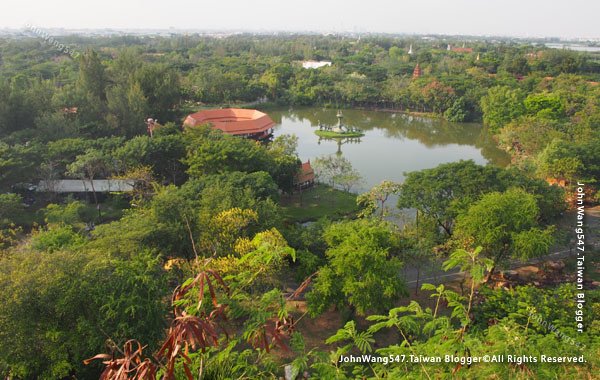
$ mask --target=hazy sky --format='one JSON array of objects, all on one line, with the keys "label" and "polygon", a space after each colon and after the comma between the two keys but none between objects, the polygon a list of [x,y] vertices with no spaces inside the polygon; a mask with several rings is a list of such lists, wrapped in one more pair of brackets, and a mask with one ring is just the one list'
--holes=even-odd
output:
[{"label": "hazy sky", "polygon": [[297,1],[273,0],[144,0],[53,0],[3,0],[0,4],[0,28],[20,28],[28,24],[39,27],[88,28],[143,28],[164,29],[169,28],[222,30],[226,29],[267,31],[272,30],[299,31],[353,31],[366,32],[460,34],[530,36],[585,37],[600,38],[600,0],[383,0],[313,0]]}]

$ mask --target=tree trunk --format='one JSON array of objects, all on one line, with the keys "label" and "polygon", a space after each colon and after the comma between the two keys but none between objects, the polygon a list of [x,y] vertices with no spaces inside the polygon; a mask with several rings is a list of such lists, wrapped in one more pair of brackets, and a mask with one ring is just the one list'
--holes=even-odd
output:
[{"label": "tree trunk", "polygon": [[497,265],[497,263],[504,254],[502,251],[496,255],[493,260],[492,266],[488,274],[485,279],[485,284],[488,284],[494,272]]},{"label": "tree trunk", "polygon": [[492,267],[486,277],[484,283],[487,284],[491,281],[491,278],[496,266],[495,263],[494,263]]},{"label": "tree trunk", "polygon": [[92,189],[95,205],[98,206],[98,201],[97,196],[94,185],[93,178],[89,178]]},{"label": "tree trunk", "polygon": [[415,295],[418,295],[419,286],[420,274],[420,266],[417,266],[417,274],[415,290]]}]

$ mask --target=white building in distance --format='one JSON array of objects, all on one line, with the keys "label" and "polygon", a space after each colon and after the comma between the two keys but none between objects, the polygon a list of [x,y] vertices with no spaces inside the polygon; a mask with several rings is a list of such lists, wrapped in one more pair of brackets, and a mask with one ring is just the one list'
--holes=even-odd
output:
[{"label": "white building in distance", "polygon": [[312,61],[303,61],[302,63],[302,67],[306,69],[316,69],[327,66],[331,66],[333,62],[329,61],[314,61],[310,60]]}]

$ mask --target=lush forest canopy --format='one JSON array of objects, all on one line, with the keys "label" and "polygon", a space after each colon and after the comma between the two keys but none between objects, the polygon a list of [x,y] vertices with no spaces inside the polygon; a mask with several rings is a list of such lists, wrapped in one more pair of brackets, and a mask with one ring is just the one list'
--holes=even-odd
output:
[{"label": "lush forest canopy", "polygon": [[[279,378],[288,364],[294,378],[592,378],[600,369],[599,290],[586,289],[586,332],[580,333],[574,329],[575,287],[567,281],[494,288],[494,278],[512,263],[546,255],[564,238],[558,226],[578,180],[587,184],[586,202],[594,204],[600,165],[600,56],[520,42],[467,41],[472,51],[447,50],[447,41],[414,37],[274,36],[239,35],[220,38],[190,35],[165,37],[61,37],[60,41],[80,53],[75,59],[34,38],[0,38],[0,342],[0,376],[17,379],[95,378],[186,378]],[[299,163],[295,137],[281,135],[267,145],[224,134],[209,127],[181,128],[183,116],[200,108],[250,104],[254,107],[285,106],[365,107],[423,113],[450,121],[478,121],[512,157],[512,164],[506,169],[461,161],[407,174],[403,184],[386,181],[357,197],[358,212],[300,224],[282,213],[282,199],[292,196]],[[585,357],[586,363],[446,363],[433,365],[413,362],[363,364],[338,361],[342,355],[371,353],[381,357],[517,355]],[[31,191],[40,180],[134,178],[138,184],[132,194],[95,194],[80,199]],[[428,266],[465,272],[460,289],[442,284],[422,284],[420,300],[410,299],[413,288],[402,269]],[[324,158],[314,163],[329,185],[350,189],[361,176],[342,158]],[[390,221],[385,206],[417,210],[417,219],[400,227]],[[329,327],[327,339],[305,327],[330,312],[343,323]],[[300,60],[329,60],[333,65],[315,69],[303,69]],[[152,136],[147,135],[146,118],[158,120]],[[412,75],[418,63],[422,75]]]}]

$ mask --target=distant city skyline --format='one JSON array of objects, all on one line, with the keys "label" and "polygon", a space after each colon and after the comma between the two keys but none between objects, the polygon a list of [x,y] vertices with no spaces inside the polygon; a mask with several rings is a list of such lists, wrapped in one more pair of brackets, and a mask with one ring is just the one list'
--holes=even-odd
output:
[{"label": "distant city skyline", "polygon": [[85,0],[56,0],[51,2],[38,0],[4,0],[0,17],[0,28],[18,29],[30,25],[43,28],[86,29],[166,29],[173,28],[177,30],[241,30],[255,32],[281,31],[350,32],[416,34],[475,35],[527,37],[600,38],[600,23],[596,20],[600,14],[600,1],[582,0],[451,0],[375,0],[367,1],[349,0],[345,1],[309,0],[302,2],[285,2],[281,0],[260,0],[248,1],[234,0],[215,2],[184,0],[159,1],[155,0],[106,0],[101,2]]}]

